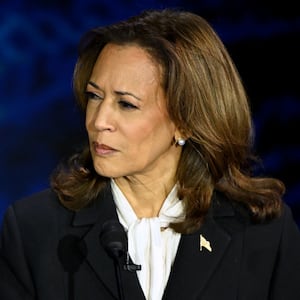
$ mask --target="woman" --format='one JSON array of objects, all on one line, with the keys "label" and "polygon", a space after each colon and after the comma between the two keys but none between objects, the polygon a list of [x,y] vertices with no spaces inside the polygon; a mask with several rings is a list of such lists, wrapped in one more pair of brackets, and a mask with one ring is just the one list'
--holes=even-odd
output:
[{"label": "woman", "polygon": [[[0,270],[2,275],[0,290],[1,299],[210,299],[300,299],[300,288],[298,282],[300,274],[300,234],[289,209],[283,202],[284,184],[276,179],[251,176],[251,168],[253,159],[251,149],[252,137],[251,117],[246,95],[237,71],[223,44],[208,23],[199,16],[188,12],[167,10],[145,11],[123,22],[92,30],[83,37],[74,75],[74,89],[79,105],[85,113],[89,145],[81,152],[71,157],[67,164],[59,166],[52,176],[50,189],[13,204],[7,211],[2,233]],[[119,228],[119,221],[126,232],[125,238]]]}]

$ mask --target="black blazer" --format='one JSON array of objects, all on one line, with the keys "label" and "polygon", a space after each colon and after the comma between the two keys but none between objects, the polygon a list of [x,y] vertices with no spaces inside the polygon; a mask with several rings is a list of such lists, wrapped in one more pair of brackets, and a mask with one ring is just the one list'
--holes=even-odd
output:
[{"label": "black blazer", "polygon": [[[118,299],[118,291],[113,259],[106,252],[99,242],[99,235],[103,222],[109,219],[118,219],[109,186],[93,205],[78,212],[74,213],[62,207],[53,191],[47,190],[15,203],[6,212],[2,229],[0,249],[0,300],[7,300],[64,300],[74,299],[79,300],[107,300]],[[297,226],[292,218],[290,209],[286,206],[281,217],[267,224],[253,225],[249,220],[247,213],[240,207],[233,204],[220,194],[216,194],[210,211],[205,223],[197,232],[189,235],[182,235],[175,260],[163,298],[165,300],[215,300],[219,299],[226,300],[300,300],[300,234]],[[125,300],[145,300],[135,272],[122,271]],[[200,234],[210,241],[211,252],[204,247],[200,250]],[[69,243],[63,244],[67,237]]]}]

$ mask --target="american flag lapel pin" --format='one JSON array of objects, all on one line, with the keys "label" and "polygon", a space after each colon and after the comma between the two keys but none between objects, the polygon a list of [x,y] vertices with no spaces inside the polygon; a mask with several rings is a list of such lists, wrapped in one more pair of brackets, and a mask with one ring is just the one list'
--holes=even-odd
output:
[{"label": "american flag lapel pin", "polygon": [[200,250],[201,252],[204,247],[206,249],[210,252],[212,252],[212,248],[209,241],[201,234],[200,235]]}]

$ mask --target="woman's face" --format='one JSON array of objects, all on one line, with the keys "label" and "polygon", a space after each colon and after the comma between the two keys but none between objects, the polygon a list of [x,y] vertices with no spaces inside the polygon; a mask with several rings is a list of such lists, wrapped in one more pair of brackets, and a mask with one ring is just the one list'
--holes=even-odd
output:
[{"label": "woman's face", "polygon": [[86,126],[89,138],[90,148],[95,169],[101,176],[116,178],[126,176],[136,176],[143,175],[160,177],[163,173],[176,170],[181,151],[180,147],[176,147],[173,142],[174,136],[178,136],[175,125],[169,118],[165,105],[165,97],[164,92],[160,85],[160,75],[159,68],[144,50],[138,46],[130,45],[121,46],[109,44],[104,47],[94,66],[87,88],[88,101],[86,113]]}]

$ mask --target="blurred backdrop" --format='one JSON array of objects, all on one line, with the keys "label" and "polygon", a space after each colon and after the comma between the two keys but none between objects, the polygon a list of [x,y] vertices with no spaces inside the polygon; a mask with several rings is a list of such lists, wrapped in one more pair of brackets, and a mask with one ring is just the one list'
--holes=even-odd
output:
[{"label": "blurred backdrop", "polygon": [[256,133],[255,151],[263,160],[262,174],[277,177],[286,183],[287,191],[284,199],[291,207],[297,221],[300,227],[300,179],[299,175],[300,163],[300,89],[299,85],[300,17],[297,1],[291,0],[280,1],[264,0],[225,0],[181,1],[79,0],[75,1],[67,0],[0,0],[0,185],[0,222],[6,208],[11,202],[47,187],[49,175],[58,162],[79,147],[85,136],[83,120],[74,104],[71,84],[73,68],[76,60],[78,42],[82,34],[89,29],[126,18],[148,8],[179,7],[199,14],[207,19],[221,37],[237,66],[246,87],[251,103]]}]

